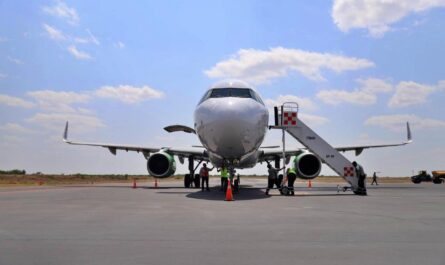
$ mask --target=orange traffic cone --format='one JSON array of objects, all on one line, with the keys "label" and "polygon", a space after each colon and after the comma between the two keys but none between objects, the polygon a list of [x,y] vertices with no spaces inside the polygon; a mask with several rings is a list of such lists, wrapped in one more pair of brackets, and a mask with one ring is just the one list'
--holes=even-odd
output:
[{"label": "orange traffic cone", "polygon": [[225,200],[228,201],[233,201],[233,195],[230,181],[228,181],[228,185],[226,193],[226,196]]},{"label": "orange traffic cone", "polygon": [[155,178],[154,188],[158,188],[158,185],[157,178]]},{"label": "orange traffic cone", "polygon": [[311,180],[309,180],[308,184],[308,188],[312,188]]},{"label": "orange traffic cone", "polygon": [[138,188],[137,187],[136,179],[133,179],[133,184],[132,188],[134,189]]}]

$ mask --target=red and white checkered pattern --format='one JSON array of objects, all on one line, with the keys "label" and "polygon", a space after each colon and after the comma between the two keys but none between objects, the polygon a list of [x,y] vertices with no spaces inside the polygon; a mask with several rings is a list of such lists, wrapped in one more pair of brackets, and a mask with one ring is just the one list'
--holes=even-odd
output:
[{"label": "red and white checkered pattern", "polygon": [[353,177],[354,175],[354,168],[352,167],[344,167],[344,176],[347,177]]},{"label": "red and white checkered pattern", "polygon": [[288,111],[289,112],[283,112],[283,126],[296,126],[297,122],[297,114],[296,112],[292,112]]}]

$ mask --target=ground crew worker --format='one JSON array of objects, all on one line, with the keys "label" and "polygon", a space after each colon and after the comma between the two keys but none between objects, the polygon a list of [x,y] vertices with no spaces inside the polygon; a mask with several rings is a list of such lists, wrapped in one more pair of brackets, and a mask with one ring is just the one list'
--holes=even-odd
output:
[{"label": "ground crew worker", "polygon": [[289,167],[291,168],[288,168],[286,173],[287,177],[288,183],[289,194],[287,195],[291,195],[294,196],[294,183],[297,177],[296,170],[294,167]]},{"label": "ground crew worker", "polygon": [[229,175],[228,170],[226,166],[224,166],[219,170],[221,173],[221,186],[220,190],[225,192],[227,188],[228,184],[228,179]]},{"label": "ground crew worker", "polygon": [[277,169],[271,166],[269,162],[267,166],[268,170],[268,186],[265,193],[267,195],[269,195],[269,190],[274,187],[274,184],[277,184],[278,175],[278,171],[282,169]]},{"label": "ground crew worker", "polygon": [[373,179],[371,184],[372,186],[375,182],[376,185],[378,185],[377,181],[377,177],[376,173],[378,172],[374,172],[373,175]]},{"label": "ground crew worker", "polygon": [[210,191],[209,186],[209,171],[213,170],[213,166],[211,169],[207,168],[206,162],[205,164],[204,162],[202,169],[201,167],[200,172],[199,174],[201,178],[201,187],[203,192],[204,190],[204,184],[206,184],[206,190],[209,191]]},{"label": "ground crew worker", "polygon": [[355,161],[352,162],[354,163],[352,163],[356,171],[356,174],[358,178],[358,187],[357,194],[362,195],[367,195],[367,193],[365,185],[366,174],[365,173],[362,166],[360,165]]}]

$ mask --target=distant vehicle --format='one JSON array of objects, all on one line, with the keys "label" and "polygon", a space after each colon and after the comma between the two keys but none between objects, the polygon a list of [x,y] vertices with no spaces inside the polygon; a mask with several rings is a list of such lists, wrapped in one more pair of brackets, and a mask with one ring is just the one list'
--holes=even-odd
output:
[{"label": "distant vehicle", "polygon": [[429,174],[428,174],[426,170],[419,171],[419,174],[417,175],[412,176],[411,179],[413,183],[418,184],[422,182],[432,182],[435,184],[441,184],[444,182],[445,176],[445,171],[432,171],[432,176]]}]

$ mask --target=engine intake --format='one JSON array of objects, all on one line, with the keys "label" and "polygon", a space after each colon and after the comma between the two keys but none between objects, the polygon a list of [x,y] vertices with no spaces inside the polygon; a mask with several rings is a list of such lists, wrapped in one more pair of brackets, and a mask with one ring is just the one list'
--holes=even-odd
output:
[{"label": "engine intake", "polygon": [[176,163],[173,156],[167,153],[160,151],[162,152],[159,152],[155,153],[148,158],[147,165],[147,169],[150,175],[151,175],[157,178],[166,178],[171,176],[175,173],[176,167]]},{"label": "engine intake", "polygon": [[313,179],[317,177],[320,173],[322,164],[320,159],[315,155],[311,153],[307,152],[306,152],[297,156],[295,160],[295,167],[297,170],[297,176],[302,179]]}]

